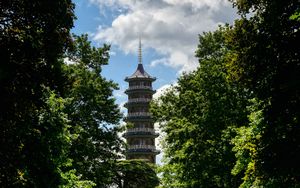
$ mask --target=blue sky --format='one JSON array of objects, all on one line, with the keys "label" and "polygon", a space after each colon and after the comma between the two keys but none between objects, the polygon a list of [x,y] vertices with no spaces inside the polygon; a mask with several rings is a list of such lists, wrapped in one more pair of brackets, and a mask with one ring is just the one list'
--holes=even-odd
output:
[{"label": "blue sky", "polygon": [[[137,64],[138,37],[139,33],[136,33],[136,38],[133,39],[133,43],[136,43],[135,50],[129,49],[132,51],[126,51],[122,49],[118,45],[118,41],[113,42],[109,41],[101,40],[95,40],[95,36],[98,31],[99,33],[99,27],[107,27],[111,26],[113,21],[121,14],[120,10],[117,10],[110,6],[101,8],[91,1],[85,0],[76,0],[75,3],[76,5],[75,12],[77,19],[75,22],[75,26],[72,31],[74,33],[79,35],[84,33],[88,33],[93,45],[101,47],[103,43],[112,44],[111,51],[111,55],[109,65],[103,67],[103,74],[106,78],[110,79],[119,84],[120,90],[114,92],[117,99],[117,103],[120,104],[124,103],[126,99],[124,92],[127,86],[127,84],[124,80],[125,77],[130,75],[135,71]],[[154,48],[150,47],[145,49],[143,44],[143,49],[142,54],[144,67],[149,74],[153,76],[158,78],[154,84],[154,88],[158,89],[162,86],[167,85],[176,81],[178,69],[176,68],[169,67],[165,65],[157,66],[150,66],[150,62],[151,62],[157,59],[163,59],[164,55],[156,52]],[[142,43],[147,39],[142,39]]]},{"label": "blue sky", "polygon": [[127,97],[124,92],[127,87],[127,83],[123,80],[126,76],[130,76],[136,69],[138,61],[137,55],[138,47],[138,39],[140,35],[142,39],[142,51],[144,67],[149,74],[158,78],[153,87],[157,90],[156,97],[172,84],[176,83],[178,76],[184,72],[188,72],[194,70],[199,64],[197,60],[194,56],[198,43],[198,34],[216,29],[221,24],[228,23],[232,23],[237,16],[231,4],[226,0],[73,0],[76,6],[75,11],[77,19],[72,32],[78,35],[87,33],[94,46],[101,47],[103,43],[111,44],[111,55],[109,63],[103,69],[103,76],[119,84],[120,90],[113,92],[123,112],[122,104],[126,101]]}]

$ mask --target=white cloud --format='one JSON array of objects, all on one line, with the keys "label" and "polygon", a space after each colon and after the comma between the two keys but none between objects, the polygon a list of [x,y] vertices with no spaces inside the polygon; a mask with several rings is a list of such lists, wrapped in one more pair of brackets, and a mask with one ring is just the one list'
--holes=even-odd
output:
[{"label": "white cloud", "polygon": [[155,131],[159,133],[159,137],[156,140],[155,144],[157,149],[160,150],[160,154],[156,156],[156,163],[159,165],[163,164],[162,163],[162,158],[164,153],[163,150],[161,143],[163,139],[164,135],[164,134],[161,129],[158,123],[156,123],[154,124],[155,130]]},{"label": "white cloud", "polygon": [[120,83],[119,87],[121,87],[117,90],[112,91],[114,92],[114,96],[118,97],[120,99],[126,99],[127,97],[127,95],[125,95],[125,91],[127,86],[122,84],[122,86]]},{"label": "white cloud", "polygon": [[[161,151],[161,153],[160,154],[156,156],[156,161],[158,165],[162,165],[163,163],[162,159],[164,154],[164,153],[162,145],[163,140],[165,136],[165,134],[162,130],[161,127],[162,125],[158,123],[155,123],[154,125],[155,131],[159,133],[159,137],[156,140],[156,145],[157,149]],[[172,84],[167,84],[160,87],[153,96],[154,99],[157,99],[168,91],[168,90],[177,85],[177,83],[175,82]]]},{"label": "white cloud", "polygon": [[194,55],[198,42],[198,35],[205,31],[215,30],[219,24],[226,22],[232,22],[236,16],[235,11],[227,0],[201,0],[197,1],[193,0],[154,0],[156,1],[144,0],[139,1],[133,0],[90,0],[90,3],[95,4],[100,7],[102,11],[104,7],[117,10],[122,10],[109,27],[100,27],[94,38],[96,40],[107,42],[118,46],[126,53],[135,53],[137,50],[138,35],[142,35],[143,44],[144,48],[152,48],[165,57],[151,63],[152,67],[162,64],[175,68],[181,71],[189,71],[195,69],[198,64]]},{"label": "white cloud", "polygon": [[110,51],[109,54],[111,56],[115,56],[116,54],[116,52],[114,51]]},{"label": "white cloud", "polygon": [[155,91],[157,92],[153,95],[153,99],[157,99],[168,91],[168,89],[169,89],[175,85],[176,84],[173,85],[167,84],[160,87],[160,88]]},{"label": "white cloud", "polygon": [[119,108],[121,112],[122,113],[126,115],[127,114],[127,110],[124,106],[127,101],[124,101],[119,104]]}]

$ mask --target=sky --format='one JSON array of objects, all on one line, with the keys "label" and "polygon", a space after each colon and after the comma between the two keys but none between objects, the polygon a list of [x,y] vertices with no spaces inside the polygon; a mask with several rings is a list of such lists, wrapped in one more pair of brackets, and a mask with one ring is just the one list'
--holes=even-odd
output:
[{"label": "sky", "polygon": [[[161,95],[165,89],[171,85],[176,83],[178,77],[184,72],[188,72],[196,69],[200,65],[194,56],[198,43],[198,35],[210,31],[217,29],[218,25],[222,25],[226,23],[232,24],[237,17],[236,11],[227,0],[74,0],[75,6],[75,13],[77,18],[72,32],[78,35],[87,33],[94,46],[100,47],[105,43],[111,45],[109,65],[104,65],[102,75],[108,79],[112,80],[118,84],[120,89],[113,93],[116,98],[122,112],[126,114],[126,110],[123,106],[128,97],[123,93],[128,86],[124,79],[126,76],[130,76],[136,70],[138,62],[138,43],[140,35],[142,42],[142,60],[145,70],[152,76],[157,78],[153,85],[157,92],[155,98]],[[156,159],[160,161],[161,155]]]}]

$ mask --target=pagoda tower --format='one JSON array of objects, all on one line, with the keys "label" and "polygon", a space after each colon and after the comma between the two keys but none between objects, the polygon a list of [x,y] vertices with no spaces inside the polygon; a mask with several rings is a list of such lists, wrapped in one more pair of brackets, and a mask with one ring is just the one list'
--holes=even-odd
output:
[{"label": "pagoda tower", "polygon": [[142,59],[141,40],[139,40],[138,61],[138,65],[136,71],[130,76],[125,78],[125,81],[129,83],[129,88],[125,92],[128,96],[128,100],[124,107],[128,108],[128,113],[125,119],[126,123],[131,125],[129,127],[123,135],[127,142],[128,146],[126,153],[126,159],[141,159],[152,163],[156,163],[156,155],[160,153],[155,146],[155,138],[158,137],[158,133],[155,132],[153,120],[149,111],[149,103],[152,99],[152,97],[155,92],[152,87],[152,83],[157,79],[155,77],[151,77],[143,68]]}]

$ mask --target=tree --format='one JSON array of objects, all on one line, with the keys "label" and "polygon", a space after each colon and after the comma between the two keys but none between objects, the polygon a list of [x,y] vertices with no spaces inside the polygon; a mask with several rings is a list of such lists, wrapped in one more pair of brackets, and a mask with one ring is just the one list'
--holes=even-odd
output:
[{"label": "tree", "polygon": [[[300,94],[300,64],[299,47],[298,42],[300,38],[299,30],[300,26],[300,22],[296,18],[299,11],[299,2],[295,1],[263,0],[265,1],[246,1],[234,0],[233,3],[237,7],[242,18],[236,21],[232,30],[227,39],[232,48],[236,57],[229,66],[231,70],[231,78],[252,92],[261,105],[256,111],[261,113],[261,117],[260,124],[262,129],[256,133],[261,137],[255,145],[256,154],[248,157],[253,167],[250,175],[246,173],[249,178],[245,177],[248,186],[255,185],[259,186],[288,187],[294,187],[299,186],[299,175],[300,141],[299,137],[300,133],[299,123],[300,113],[299,109],[300,99],[299,92]],[[252,16],[246,16],[251,11]],[[250,124],[250,130],[254,125]]]},{"label": "tree", "polygon": [[157,176],[153,166],[150,164],[144,161],[136,160],[123,160],[117,162],[116,168],[114,171],[113,183],[112,186],[116,185],[119,188],[153,188],[159,185],[159,180]]},{"label": "tree", "polygon": [[123,157],[124,145],[118,134],[122,128],[113,125],[119,123],[121,115],[119,110],[112,95],[113,89],[117,89],[117,85],[111,81],[107,81],[101,74],[102,66],[108,64],[109,54],[109,46],[105,45],[100,48],[92,47],[86,34],[81,36],[74,36],[74,48],[66,54],[71,64],[66,64],[65,71],[70,84],[65,89],[65,97],[70,98],[70,102],[66,105],[65,112],[68,116],[71,125],[70,132],[77,137],[72,142],[69,152],[69,156],[72,161],[72,165],[70,169],[75,168],[77,176],[81,176],[81,180],[89,180],[95,183],[95,187],[108,187],[115,186],[127,188],[134,187],[139,187],[152,188],[159,184],[158,178],[152,166],[146,162],[133,160],[134,161],[127,161],[119,160]]},{"label": "tree", "polygon": [[[1,160],[0,171],[0,185],[6,187],[55,187],[62,183],[63,180],[60,173],[60,168],[65,164],[63,151],[67,144],[66,137],[67,133],[65,129],[67,123],[64,119],[64,115],[61,111],[59,103],[63,103],[59,97],[52,97],[61,91],[65,82],[62,72],[62,63],[57,60],[70,45],[70,39],[69,32],[73,24],[74,15],[73,12],[74,6],[70,0],[47,1],[45,0],[40,1],[9,0],[11,1],[0,1],[0,50],[1,54],[0,73],[0,91],[1,95],[0,102],[0,130],[1,136],[0,143],[1,149],[0,156]],[[52,104],[58,99],[58,105]],[[46,121],[45,117],[51,118]],[[55,89],[55,94],[52,94]]]},{"label": "tree", "polygon": [[[122,156],[123,142],[118,136],[120,128],[113,125],[119,122],[121,115],[112,95],[113,90],[117,89],[117,85],[101,76],[102,66],[108,64],[109,54],[109,46],[105,45],[101,48],[91,47],[86,35],[79,37],[70,37],[70,30],[73,25],[74,16],[73,12],[74,6],[70,0],[46,1],[20,1],[0,1],[0,49],[1,53],[0,76],[0,130],[1,134],[0,143],[1,148],[0,157],[0,186],[7,187],[107,187],[113,182],[115,170],[118,166],[117,160]],[[65,55],[74,64],[66,64],[63,59]]]},{"label": "tree", "polygon": [[66,107],[65,112],[68,116],[71,125],[70,132],[78,136],[73,141],[69,153],[70,158],[73,160],[73,166],[78,174],[84,179],[93,181],[99,187],[106,187],[112,180],[112,174],[117,161],[122,155],[122,150],[123,142],[118,135],[120,127],[113,126],[120,121],[121,115],[112,93],[114,89],[117,89],[117,85],[111,81],[107,81],[101,74],[102,66],[108,64],[109,54],[109,46],[105,45],[101,48],[91,47],[86,34],[81,36],[74,36],[74,46],[73,50],[68,52],[67,57],[74,63],[65,66],[65,72],[70,83],[65,89],[65,97],[73,99]]},{"label": "tree", "polygon": [[199,59],[200,67],[194,72],[181,76],[178,81],[178,85],[171,89],[157,101],[152,106],[152,112],[166,134],[164,141],[164,148],[166,164],[162,170],[162,187],[237,187],[240,183],[240,176],[235,176],[231,174],[231,170],[234,166],[235,162],[235,156],[232,150],[233,146],[230,140],[235,137],[235,127],[248,123],[246,110],[248,96],[247,91],[235,84],[227,80],[228,75],[226,64],[231,58],[230,50],[225,42],[225,35],[230,28],[228,27],[223,27],[212,33],[205,33],[199,37],[199,45],[196,55]]}]

